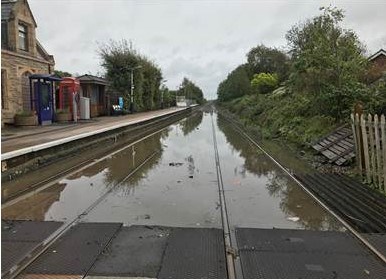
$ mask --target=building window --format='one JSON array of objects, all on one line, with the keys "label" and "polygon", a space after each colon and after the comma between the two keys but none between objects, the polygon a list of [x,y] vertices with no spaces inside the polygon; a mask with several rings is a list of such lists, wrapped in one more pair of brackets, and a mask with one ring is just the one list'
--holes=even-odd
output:
[{"label": "building window", "polygon": [[1,70],[1,108],[3,109],[7,109],[7,91],[6,93],[7,87],[7,75],[6,70],[2,69]]},{"label": "building window", "polygon": [[28,51],[28,30],[27,26],[23,24],[19,24],[18,28],[19,38],[19,49],[24,51]]},{"label": "building window", "polygon": [[6,21],[2,21],[1,24],[1,47],[7,49],[8,47],[8,34],[7,23]]}]

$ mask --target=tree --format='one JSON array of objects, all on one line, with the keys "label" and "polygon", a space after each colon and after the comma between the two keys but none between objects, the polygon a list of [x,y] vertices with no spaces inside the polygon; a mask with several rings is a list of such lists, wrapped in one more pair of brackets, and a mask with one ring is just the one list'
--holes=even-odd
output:
[{"label": "tree", "polygon": [[278,84],[278,78],[276,74],[262,73],[258,74],[255,74],[251,82],[252,87],[256,89],[258,93],[265,94],[270,92],[277,88]]},{"label": "tree", "polygon": [[258,45],[250,50],[247,55],[247,59],[249,66],[253,73],[257,74],[262,73],[271,73],[269,74],[277,73],[278,77],[280,81],[284,81],[288,77],[289,67],[289,57],[283,52],[275,48],[270,48],[263,45]]},{"label": "tree", "polygon": [[131,82],[131,74],[133,70],[134,98],[135,109],[140,111],[145,110],[150,110],[155,109],[158,105],[158,101],[160,93],[159,87],[162,80],[162,73],[159,67],[153,62],[146,57],[140,54],[130,46],[126,40],[118,41],[109,40],[109,43],[99,46],[99,54],[102,60],[101,65],[106,69],[106,77],[111,83],[112,88],[123,95],[125,101],[124,103],[127,110],[130,106],[130,94],[132,85]]},{"label": "tree", "polygon": [[70,73],[65,71],[55,70],[54,71],[54,75],[61,78],[66,77],[70,77],[73,75]]},{"label": "tree", "polygon": [[191,81],[188,78],[184,77],[182,82],[178,89],[177,94],[179,96],[185,96],[186,99],[194,100],[197,104],[203,104],[205,100],[203,96],[203,94],[202,90]]},{"label": "tree", "polygon": [[342,29],[338,24],[343,20],[344,16],[342,11],[335,8],[327,7],[329,8],[321,8],[323,14],[316,17],[301,24],[294,26],[286,35],[292,57],[292,66],[290,80],[290,86],[294,92],[299,91],[307,93],[312,96],[314,108],[321,114],[333,116],[337,120],[342,119],[343,115],[347,114],[355,100],[360,96],[361,92],[356,89],[361,88],[360,81],[360,77],[364,70],[366,65],[366,60],[364,56],[364,50],[356,35],[353,31]]},{"label": "tree", "polygon": [[219,101],[226,101],[243,96],[244,95],[248,95],[252,93],[252,90],[250,82],[249,71],[249,66],[246,64],[244,64],[239,66],[228,75],[226,79],[219,84],[217,92],[218,97]]}]

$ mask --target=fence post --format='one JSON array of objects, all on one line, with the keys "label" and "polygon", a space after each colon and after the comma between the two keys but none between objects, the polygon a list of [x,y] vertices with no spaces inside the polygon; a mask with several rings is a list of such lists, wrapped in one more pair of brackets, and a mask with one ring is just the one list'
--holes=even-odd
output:
[{"label": "fence post", "polygon": [[380,142],[379,131],[379,123],[378,116],[377,113],[374,117],[374,128],[375,136],[376,156],[376,164],[377,168],[376,169],[378,180],[378,188],[382,189],[382,175],[381,156]]},{"label": "fence post", "polygon": [[358,168],[361,175],[362,176],[363,176],[362,157],[361,153],[360,136],[359,132],[358,127],[360,127],[358,114],[354,115],[352,112],[351,117],[352,125],[352,129],[354,137],[354,141],[356,150],[356,156]]},{"label": "fence post", "polygon": [[373,184],[376,184],[376,168],[375,153],[374,144],[375,146],[374,139],[373,123],[371,114],[368,114],[368,120],[370,147],[370,159],[371,167],[370,167],[372,175],[372,180]]},{"label": "fence post", "polygon": [[386,130],[386,125],[385,116],[383,115],[381,115],[381,130],[382,148],[383,166],[383,189],[386,194]]},{"label": "fence post", "polygon": [[363,114],[360,118],[361,120],[362,135],[363,149],[365,162],[365,166],[367,183],[370,183],[371,181],[370,167],[369,150],[368,139],[366,126],[366,122]]}]

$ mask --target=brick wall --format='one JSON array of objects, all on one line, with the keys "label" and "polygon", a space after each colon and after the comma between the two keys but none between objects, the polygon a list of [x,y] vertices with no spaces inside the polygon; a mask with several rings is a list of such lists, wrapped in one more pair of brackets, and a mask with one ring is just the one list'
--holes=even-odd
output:
[{"label": "brick wall", "polygon": [[373,64],[377,66],[377,67],[383,71],[386,71],[386,56],[382,55],[380,55],[373,60],[372,61]]}]

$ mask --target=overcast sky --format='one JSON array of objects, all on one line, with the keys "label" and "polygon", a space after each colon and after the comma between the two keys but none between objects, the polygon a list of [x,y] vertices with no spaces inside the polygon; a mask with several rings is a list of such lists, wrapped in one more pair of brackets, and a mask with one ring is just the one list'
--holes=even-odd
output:
[{"label": "overcast sky", "polygon": [[49,53],[54,55],[56,62],[55,69],[81,74],[99,74],[103,72],[97,52],[98,44],[106,42],[110,39],[117,40],[126,39],[132,41],[133,47],[152,60],[161,68],[167,86],[171,89],[176,89],[185,75],[203,89],[206,98],[214,98],[219,83],[238,65],[246,61],[246,53],[253,47],[262,43],[266,45],[285,49],[286,45],[285,34],[293,25],[319,14],[319,7],[331,4],[345,10],[344,27],[355,30],[361,40],[367,47],[369,54],[382,48],[386,49],[386,1],[364,1],[273,1],[172,1],[76,0],[28,0],[38,25],[37,37]]}]

